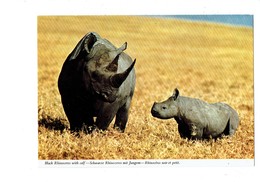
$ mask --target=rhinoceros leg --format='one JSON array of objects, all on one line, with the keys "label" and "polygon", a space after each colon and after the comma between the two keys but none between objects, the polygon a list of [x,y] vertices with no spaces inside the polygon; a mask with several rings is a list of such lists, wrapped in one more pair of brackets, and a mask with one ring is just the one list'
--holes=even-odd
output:
[{"label": "rhinoceros leg", "polygon": [[195,139],[202,139],[203,137],[203,127],[199,126],[200,125],[195,125],[193,124],[189,125],[184,122],[178,122],[178,129],[179,133],[182,138]]},{"label": "rhinoceros leg", "polygon": [[114,107],[112,106],[114,105],[105,105],[99,112],[97,117],[96,120],[95,124],[98,129],[102,130],[106,130],[116,114],[116,111]]},{"label": "rhinoceros leg", "polygon": [[77,116],[73,114],[74,115],[67,115],[68,118],[70,123],[70,130],[74,132],[74,131],[77,132],[83,129],[86,133],[90,133],[94,129],[93,126],[94,122],[93,118],[89,118],[83,117],[79,115],[80,116]]},{"label": "rhinoceros leg", "polygon": [[228,119],[227,125],[224,131],[224,135],[230,135],[230,136],[234,135],[235,132],[238,126],[239,119],[237,114],[235,113],[231,113],[230,116],[229,121]]},{"label": "rhinoceros leg", "polygon": [[232,111],[232,113],[230,119],[230,135],[233,135],[236,131],[238,127],[239,123],[239,117],[237,113],[235,112],[237,111]]},{"label": "rhinoceros leg", "polygon": [[94,121],[92,117],[90,117],[89,113],[87,113],[88,110],[84,107],[78,104],[77,102],[65,99],[62,99],[62,103],[64,108],[65,113],[69,121],[70,125],[70,130],[74,132],[77,132],[81,130],[83,126],[83,122],[85,127],[85,128],[89,128],[93,126],[94,125]]},{"label": "rhinoceros leg", "polygon": [[104,116],[97,117],[96,122],[96,124],[95,124],[98,129],[103,130],[103,131],[107,129],[112,120],[113,120],[114,116],[110,115],[102,115]]},{"label": "rhinoceros leg", "polygon": [[202,139],[203,137],[203,128],[199,126],[195,125],[191,125],[190,129],[191,133],[191,139]]},{"label": "rhinoceros leg", "polygon": [[73,117],[68,117],[69,119],[70,125],[70,129],[71,131],[75,131],[77,132],[81,130],[82,130],[86,133],[91,133],[94,129],[94,121],[92,117],[87,117],[80,114],[77,116],[74,115],[74,117],[72,116]]},{"label": "rhinoceros leg", "polygon": [[182,138],[186,138],[190,139],[191,137],[188,125],[183,122],[178,122],[178,130],[181,137]]},{"label": "rhinoceros leg", "polygon": [[66,115],[69,121],[70,125],[70,130],[73,131],[79,131],[82,125],[82,124],[79,119],[78,114],[75,113],[76,109],[75,110],[74,104],[67,99],[66,100],[64,96],[62,99],[62,101],[63,107]]},{"label": "rhinoceros leg", "polygon": [[228,119],[228,121],[224,131],[223,132],[224,135],[230,135],[231,133],[230,134],[231,130],[230,123],[230,119]]},{"label": "rhinoceros leg", "polygon": [[119,131],[124,132],[125,128],[126,128],[126,124],[128,120],[128,116],[129,106],[127,108],[126,105],[125,105],[121,107],[118,111],[116,115],[116,120],[114,126],[114,128],[118,129]]},{"label": "rhinoceros leg", "polygon": [[230,136],[234,135],[234,134],[236,130],[237,129],[235,129],[231,127],[229,133]]}]

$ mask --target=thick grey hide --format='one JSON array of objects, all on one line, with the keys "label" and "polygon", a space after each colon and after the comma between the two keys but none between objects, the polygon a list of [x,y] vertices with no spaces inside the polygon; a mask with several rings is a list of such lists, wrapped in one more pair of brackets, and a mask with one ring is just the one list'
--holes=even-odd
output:
[{"label": "thick grey hide", "polygon": [[223,135],[233,135],[235,132],[239,124],[239,118],[237,112],[232,108],[228,105],[220,102],[211,104],[198,99],[191,98],[187,97],[179,96],[179,92],[176,88],[173,94],[169,99],[160,103],[155,102],[151,110],[152,116],[162,119],[166,119],[173,118],[177,121],[178,125],[178,130],[182,138],[195,139],[202,139],[217,138]]},{"label": "thick grey hide", "polygon": [[90,32],[81,39],[74,49],[68,56],[64,63],[58,79],[58,86],[64,110],[70,123],[70,129],[73,131],[78,131],[83,129],[87,132],[91,132],[95,128],[106,130],[113,119],[116,115],[115,123],[114,127],[123,132],[125,129],[127,122],[129,109],[135,86],[135,72],[134,68],[135,60],[133,61],[128,55],[123,52],[127,47],[127,43],[124,43],[121,47],[117,48],[107,40],[102,38],[96,32]]}]

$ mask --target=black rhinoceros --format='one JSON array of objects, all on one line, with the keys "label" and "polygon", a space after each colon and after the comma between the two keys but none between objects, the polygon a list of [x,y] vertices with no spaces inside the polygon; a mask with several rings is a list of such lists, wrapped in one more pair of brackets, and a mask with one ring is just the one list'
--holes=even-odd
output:
[{"label": "black rhinoceros", "polygon": [[[121,47],[117,48],[109,41],[100,37],[96,32],[90,32],[83,37],[78,43],[72,52],[68,56],[64,63],[58,79],[58,86],[64,110],[69,121],[71,131],[78,131],[84,128],[85,131],[90,132],[95,128],[102,130],[106,130],[113,119],[116,116],[114,127],[123,132],[125,129],[128,119],[129,109],[135,87],[135,69],[134,71],[135,59],[133,62],[130,56],[123,52],[127,48],[127,43],[124,43]],[[95,116],[97,120],[93,120]]]},{"label": "black rhinoceros", "polygon": [[198,99],[191,98],[187,97],[179,96],[179,92],[178,89],[175,89],[172,96],[165,101],[158,103],[155,102],[152,107],[151,112],[153,116],[162,119],[166,119],[173,118],[177,121],[178,125],[178,129],[179,133],[182,138],[195,139],[202,139],[217,138],[223,135],[233,135],[235,132],[239,124],[239,118],[237,112],[232,108],[228,105],[220,102],[211,104]]}]

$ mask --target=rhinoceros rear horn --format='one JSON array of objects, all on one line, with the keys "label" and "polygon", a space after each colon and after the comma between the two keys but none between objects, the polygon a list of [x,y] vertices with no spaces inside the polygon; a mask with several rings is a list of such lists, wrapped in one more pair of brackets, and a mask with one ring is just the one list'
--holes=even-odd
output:
[{"label": "rhinoceros rear horn", "polygon": [[127,46],[127,42],[126,42],[119,48],[117,49],[122,52],[125,50],[126,50]]},{"label": "rhinoceros rear horn", "polygon": [[116,72],[118,67],[118,61],[120,54],[118,54],[114,59],[106,68],[108,71]]},{"label": "rhinoceros rear horn", "polygon": [[106,68],[108,70],[114,72],[116,72],[118,67],[118,60],[120,55],[127,47],[127,42],[125,42],[121,47],[115,50],[116,54],[117,55],[114,59]]},{"label": "rhinoceros rear horn", "polygon": [[119,73],[112,76],[110,82],[111,80],[111,85],[116,88],[119,88],[121,85],[126,79],[129,74],[132,70],[135,64],[136,60],[136,58],[132,64],[131,64],[129,68],[122,73]]}]

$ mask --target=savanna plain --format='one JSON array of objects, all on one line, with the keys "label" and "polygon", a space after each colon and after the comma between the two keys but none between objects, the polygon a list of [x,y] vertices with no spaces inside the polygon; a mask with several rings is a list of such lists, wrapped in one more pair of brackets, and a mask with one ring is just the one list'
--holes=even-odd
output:
[{"label": "savanna plain", "polygon": [[[229,26],[211,23],[193,22],[169,19],[135,16],[38,16],[38,23],[38,105],[38,159],[42,160],[63,159],[171,159],[254,159],[254,111],[253,28]],[[129,118],[125,132],[121,133],[113,129],[113,120],[107,131],[93,133],[88,135],[81,132],[79,137],[69,132],[69,123],[63,110],[57,84],[58,77],[63,63],[68,55],[84,35],[91,31],[95,31],[118,47],[127,42],[128,46],[125,52],[137,60],[135,67],[136,71],[136,87],[130,110]],[[225,102],[232,106],[238,112],[240,119],[240,124],[234,136],[215,140],[199,141],[190,141],[179,136],[175,119],[163,120],[151,117],[150,111],[154,101],[161,101],[168,98],[177,86],[181,95],[198,98],[210,102]]]}]

